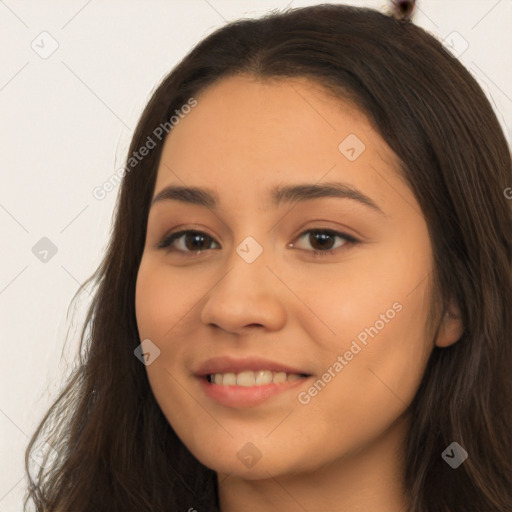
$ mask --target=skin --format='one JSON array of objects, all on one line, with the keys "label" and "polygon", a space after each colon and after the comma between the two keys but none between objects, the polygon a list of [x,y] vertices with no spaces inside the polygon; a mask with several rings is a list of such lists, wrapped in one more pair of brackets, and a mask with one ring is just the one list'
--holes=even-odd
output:
[{"label": "skin", "polygon": [[[223,79],[198,96],[198,105],[176,125],[166,140],[158,171],[154,197],[167,185],[207,186],[219,193],[220,205],[217,210],[176,201],[163,201],[153,204],[148,218],[147,237],[136,286],[136,315],[141,341],[149,337],[161,353],[146,369],[153,393],[171,426],[196,458],[217,472],[222,511],[301,511],[305,510],[394,512],[404,510],[409,499],[401,483],[403,442],[411,420],[406,411],[416,392],[434,344],[444,347],[456,342],[463,332],[456,306],[436,321],[437,336],[434,340],[425,327],[431,299],[432,250],[425,220],[411,191],[399,175],[396,157],[362,112],[347,102],[336,99],[307,78],[264,82],[248,75]],[[232,408],[220,405],[205,395],[191,369],[214,355],[260,356],[300,368],[319,379],[364,329],[374,325],[396,302],[402,309],[306,404],[298,402],[298,394],[311,388],[311,380],[256,407]],[[314,183],[339,180],[358,188],[378,205],[383,214],[348,198],[317,198],[298,205],[284,204],[272,209],[267,198],[268,188],[278,184]],[[336,254],[314,258],[310,251],[324,247],[313,237],[299,237],[305,230],[318,228],[331,229],[357,237],[360,243],[343,245],[344,238],[331,240]],[[184,229],[195,229],[210,235],[196,257],[183,238],[174,242],[175,251],[155,247],[166,235]],[[250,265],[235,250],[248,235],[252,236],[264,250]],[[352,162],[337,147],[351,133],[365,143],[365,150]],[[256,447],[262,458],[249,469],[236,455],[248,441]]]}]

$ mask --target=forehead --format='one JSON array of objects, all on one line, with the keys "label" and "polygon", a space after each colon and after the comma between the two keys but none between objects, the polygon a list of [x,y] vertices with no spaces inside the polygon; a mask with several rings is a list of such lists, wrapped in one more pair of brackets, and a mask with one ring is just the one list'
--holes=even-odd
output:
[{"label": "forehead", "polygon": [[393,172],[398,166],[395,156],[364,114],[348,101],[340,100],[316,83],[303,78],[262,81],[254,77],[245,75],[222,79],[197,96],[197,105],[175,125],[165,141],[155,187],[155,195],[167,184],[208,186],[221,190],[225,189],[247,194],[268,189],[269,185],[285,182],[298,182],[343,181],[361,187],[367,187],[379,177],[379,173]]}]

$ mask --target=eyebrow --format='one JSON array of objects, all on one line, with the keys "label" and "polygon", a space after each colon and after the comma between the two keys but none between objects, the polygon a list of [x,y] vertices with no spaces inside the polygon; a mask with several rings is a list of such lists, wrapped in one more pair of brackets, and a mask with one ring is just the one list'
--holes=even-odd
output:
[{"label": "eyebrow", "polygon": [[[385,216],[387,216],[374,201],[355,187],[346,183],[338,182],[328,182],[320,184],[314,184],[308,183],[274,187],[270,190],[271,206],[275,208],[285,203],[303,202],[319,198],[337,198],[350,199],[358,202]],[[170,185],[161,190],[152,201],[151,206],[162,201],[177,201],[206,207],[213,210],[217,209],[220,202],[218,194],[212,189],[204,187],[193,187]]]}]

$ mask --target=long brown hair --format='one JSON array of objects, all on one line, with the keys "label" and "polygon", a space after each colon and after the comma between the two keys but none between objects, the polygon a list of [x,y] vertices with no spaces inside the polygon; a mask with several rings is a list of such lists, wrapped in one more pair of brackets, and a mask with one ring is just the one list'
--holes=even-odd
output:
[{"label": "long brown hair", "polygon": [[[409,21],[368,9],[325,4],[230,23],[205,38],[179,63],[154,92],[141,117],[132,140],[129,155],[145,145],[157,126],[167,123],[175,111],[221,78],[243,73],[265,80],[308,76],[340,98],[356,102],[401,161],[403,175],[416,197],[428,226],[434,257],[433,283],[441,312],[451,297],[458,303],[465,329],[460,341],[447,348],[434,348],[417,394],[410,407],[413,420],[407,439],[405,483],[411,497],[410,512],[512,511],[511,431],[512,255],[512,203],[503,191],[512,185],[511,160],[508,145],[488,99],[469,72],[432,36]],[[135,283],[145,241],[147,219],[163,142],[154,138],[156,147],[122,179],[113,230],[105,257],[95,274],[87,280],[98,285],[81,334],[79,362],[67,385],[39,425],[26,451],[26,469],[30,479],[25,505],[32,499],[40,512],[116,511],[218,510],[216,473],[197,461],[178,438],[164,416],[151,392],[144,365],[133,355],[140,342],[135,315]],[[46,439],[58,455],[32,477],[29,472],[29,454],[39,439]],[[467,461],[453,470],[440,455],[455,440],[469,453]]]}]

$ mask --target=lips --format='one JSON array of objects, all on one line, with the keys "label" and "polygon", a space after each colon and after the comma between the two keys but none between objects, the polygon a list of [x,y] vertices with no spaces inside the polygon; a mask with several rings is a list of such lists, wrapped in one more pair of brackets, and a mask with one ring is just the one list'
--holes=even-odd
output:
[{"label": "lips", "polygon": [[[283,396],[287,400],[293,400],[293,391],[308,382],[312,377],[311,373],[305,366],[284,364],[270,359],[262,358],[258,356],[248,356],[241,358],[226,355],[214,357],[198,364],[193,370],[200,388],[206,397],[221,406],[232,408],[241,408],[262,406],[266,403],[272,404],[272,397]],[[238,379],[241,375],[245,378],[250,372],[256,372],[264,377],[271,372],[281,377],[268,383],[261,381],[257,383],[248,382],[244,380],[238,383]],[[218,381],[221,377],[223,382]]]},{"label": "lips", "polygon": [[237,374],[247,370],[257,371],[264,370],[275,372],[284,372],[288,374],[294,374],[308,376],[312,376],[307,370],[298,366],[286,365],[282,363],[259,357],[234,358],[231,356],[217,356],[201,363],[195,368],[194,372],[197,376],[206,378],[208,375],[215,374],[233,373]]}]

